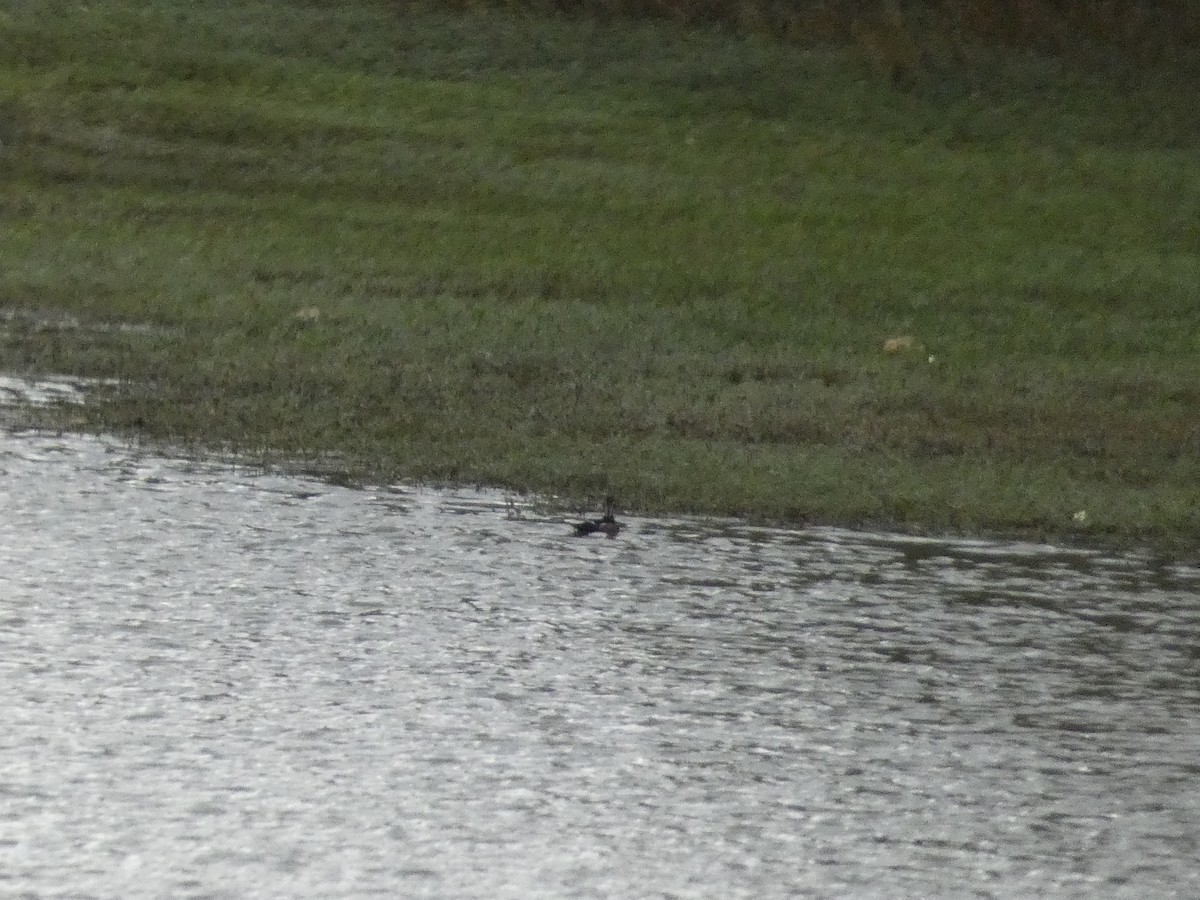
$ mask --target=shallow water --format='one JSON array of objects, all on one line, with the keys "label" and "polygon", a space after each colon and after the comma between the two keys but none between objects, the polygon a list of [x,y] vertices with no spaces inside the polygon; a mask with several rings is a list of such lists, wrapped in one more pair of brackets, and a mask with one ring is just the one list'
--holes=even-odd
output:
[{"label": "shallow water", "polygon": [[400,488],[361,490],[219,464],[165,458],[108,440],[0,432],[0,682],[7,724],[0,732],[0,895],[42,897],[599,897],[1200,897],[1200,570],[1143,557],[1031,544],[933,540],[828,529],[776,530],[719,522],[633,519],[619,540],[568,538],[568,528],[495,494]]}]

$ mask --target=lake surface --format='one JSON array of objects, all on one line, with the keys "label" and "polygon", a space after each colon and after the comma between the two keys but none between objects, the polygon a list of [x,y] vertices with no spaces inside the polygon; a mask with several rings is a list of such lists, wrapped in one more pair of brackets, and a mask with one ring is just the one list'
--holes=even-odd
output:
[{"label": "lake surface", "polygon": [[569,538],[567,525],[496,493],[399,487],[361,490],[212,462],[165,458],[109,439],[0,432],[0,897],[395,898],[1200,897],[1200,570],[1143,556],[1033,544],[927,539],[821,528],[781,531],[723,522],[631,518],[619,540]]}]

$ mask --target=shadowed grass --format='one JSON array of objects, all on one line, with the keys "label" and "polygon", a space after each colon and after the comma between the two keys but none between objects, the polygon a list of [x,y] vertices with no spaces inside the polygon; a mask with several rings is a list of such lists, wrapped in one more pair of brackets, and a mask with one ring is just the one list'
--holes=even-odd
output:
[{"label": "shadowed grass", "polygon": [[[91,409],[95,427],[132,427],[163,439],[304,456],[335,452],[365,475],[478,481],[577,495],[617,493],[627,506],[853,522],[900,522],[931,527],[1073,529],[1081,509],[1091,531],[1167,539],[1200,535],[1200,391],[1195,378],[1200,350],[1200,114],[1176,71],[1152,69],[1135,78],[1069,70],[1046,58],[995,55],[979,74],[898,93],[842,51],[803,50],[665,25],[398,11],[388,4],[118,2],[14,6],[0,18],[0,41],[17,50],[0,63],[0,304],[11,314],[0,341],[3,368],[115,376],[125,382]],[[68,314],[92,323],[153,323],[155,330],[103,332],[38,324]],[[910,334],[910,349],[887,355],[884,340]]]}]

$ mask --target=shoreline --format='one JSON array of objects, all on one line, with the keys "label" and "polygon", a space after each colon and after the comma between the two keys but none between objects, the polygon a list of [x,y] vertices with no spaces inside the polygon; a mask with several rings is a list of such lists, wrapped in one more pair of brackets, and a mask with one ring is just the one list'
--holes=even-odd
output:
[{"label": "shoreline", "polygon": [[[55,383],[77,385],[79,393],[61,403],[12,398],[0,404],[0,426],[12,433],[73,434],[101,440],[111,440],[155,456],[194,460],[305,478],[356,489],[381,489],[399,486],[442,490],[472,490],[519,496],[544,513],[562,516],[565,528],[571,520],[596,508],[597,497],[566,495],[535,487],[516,488],[468,479],[438,478],[408,478],[392,469],[386,476],[383,467],[350,463],[331,452],[318,459],[276,450],[214,446],[195,439],[186,442],[149,438],[142,429],[108,430],[99,425],[98,407],[88,401],[86,387],[70,377],[57,376]],[[1090,551],[1112,554],[1143,553],[1165,562],[1191,565],[1200,564],[1200,553],[1190,535],[1149,532],[1098,532],[1075,520],[1071,527],[1059,529],[1023,526],[970,528],[888,520],[793,519],[686,507],[627,508],[617,501],[622,514],[643,517],[673,517],[745,527],[788,530],[825,529],[945,542],[1026,543],[1068,551]],[[35,384],[47,376],[20,374],[7,376],[9,380]]]}]

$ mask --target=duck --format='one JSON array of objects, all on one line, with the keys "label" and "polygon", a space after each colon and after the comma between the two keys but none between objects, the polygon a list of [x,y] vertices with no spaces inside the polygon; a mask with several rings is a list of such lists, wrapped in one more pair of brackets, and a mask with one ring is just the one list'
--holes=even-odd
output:
[{"label": "duck", "polygon": [[611,539],[616,537],[622,526],[616,521],[614,513],[614,498],[610,495],[605,498],[605,513],[600,519],[583,521],[574,525],[574,536],[585,536],[595,533],[602,533]]}]

